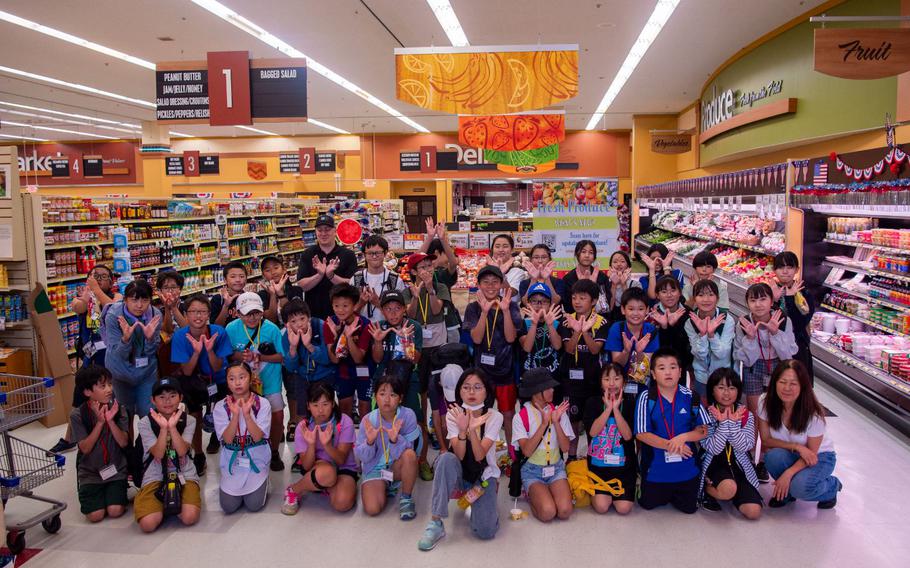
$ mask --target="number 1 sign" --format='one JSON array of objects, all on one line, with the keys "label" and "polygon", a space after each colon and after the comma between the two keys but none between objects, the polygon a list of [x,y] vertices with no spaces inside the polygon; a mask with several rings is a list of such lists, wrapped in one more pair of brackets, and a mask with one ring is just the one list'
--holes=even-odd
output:
[{"label": "number 1 sign", "polygon": [[245,51],[231,51],[229,52],[209,52],[207,60],[208,71],[209,121],[211,126],[224,125],[252,125],[250,93],[249,58],[249,53]]}]

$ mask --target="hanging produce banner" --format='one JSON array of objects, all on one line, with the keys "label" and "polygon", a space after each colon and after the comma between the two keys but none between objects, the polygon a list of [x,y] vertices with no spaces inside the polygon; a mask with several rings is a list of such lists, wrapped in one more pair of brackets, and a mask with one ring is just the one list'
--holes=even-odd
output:
[{"label": "hanging produce banner", "polygon": [[598,251],[598,265],[602,268],[607,267],[610,254],[620,248],[617,209],[618,182],[613,180],[585,182],[540,182],[532,185],[536,204],[533,221],[535,242],[546,244],[550,248],[557,271],[564,272],[575,267],[574,251],[577,242],[584,239],[594,241]]},{"label": "hanging produce banner", "polygon": [[857,181],[869,180],[883,173],[887,164],[891,173],[896,174],[900,172],[902,163],[908,159],[908,154],[903,151],[900,147],[893,147],[888,150],[884,157],[870,167],[854,167],[844,162],[840,156],[835,152],[831,152],[829,157],[834,163],[837,170],[843,172],[847,177]]},{"label": "hanging produce banner", "polygon": [[551,161],[555,161],[559,155],[559,144],[553,144],[553,145],[533,150],[517,151],[509,151],[483,150],[485,160],[492,163],[514,166],[518,167],[538,164]]},{"label": "hanging produce banner", "polygon": [[459,143],[469,147],[480,148],[498,151],[517,151],[534,150],[557,144],[565,140],[565,112],[491,116],[459,116]]},{"label": "hanging produce banner", "polygon": [[423,108],[454,114],[497,115],[540,109],[571,99],[578,94],[578,45],[497,46],[454,48],[400,48],[395,50],[396,68],[396,96],[398,100]]},{"label": "hanging produce banner", "polygon": [[521,174],[526,175],[544,173],[552,170],[556,168],[556,161],[550,161],[538,164],[518,166],[503,164],[496,164],[496,169],[502,172],[512,174]]},{"label": "hanging produce banner", "polygon": [[847,79],[876,79],[897,75],[910,70],[910,28],[883,28],[851,29],[823,28],[814,30],[815,55],[814,68],[818,72]]}]

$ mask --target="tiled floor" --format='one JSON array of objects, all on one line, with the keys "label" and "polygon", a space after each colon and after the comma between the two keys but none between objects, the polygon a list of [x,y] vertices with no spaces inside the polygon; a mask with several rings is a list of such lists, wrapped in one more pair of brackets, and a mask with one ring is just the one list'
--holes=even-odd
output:
[{"label": "tiled floor", "polygon": [[[904,567],[910,565],[910,545],[905,524],[910,506],[910,443],[830,391],[820,387],[821,401],[838,415],[828,420],[839,458],[836,472],[846,486],[834,511],[818,511],[813,504],[798,503],[782,510],[767,510],[759,522],[747,522],[729,511],[688,516],[669,510],[646,512],[636,508],[629,517],[598,516],[589,509],[579,511],[568,521],[544,525],[532,519],[511,522],[506,516],[511,504],[504,486],[500,491],[501,529],[495,541],[479,542],[470,536],[466,521],[453,503],[447,526],[448,536],[433,552],[420,553],[415,545],[429,516],[430,483],[417,482],[418,518],[410,523],[400,522],[393,506],[378,518],[368,518],[358,511],[340,515],[330,511],[323,497],[308,497],[295,518],[280,514],[280,491],[286,484],[290,472],[272,475],[272,495],[264,512],[224,516],[217,504],[217,459],[210,457],[205,489],[205,510],[200,524],[187,530],[171,524],[151,535],[142,535],[129,516],[90,527],[79,514],[72,466],[64,477],[41,488],[40,494],[66,500],[71,506],[63,515],[63,529],[56,535],[47,535],[40,527],[27,532],[28,546],[45,549],[26,565],[33,568],[66,566],[70,568],[108,566],[159,567],[177,562],[188,567],[237,566],[249,561],[258,566],[320,565],[345,566],[423,566],[482,565],[565,566],[592,564],[702,566],[707,557],[742,567],[810,566]],[[62,431],[30,425],[16,432],[23,438],[49,447]],[[15,499],[8,503],[8,521],[22,516],[28,504]]]}]

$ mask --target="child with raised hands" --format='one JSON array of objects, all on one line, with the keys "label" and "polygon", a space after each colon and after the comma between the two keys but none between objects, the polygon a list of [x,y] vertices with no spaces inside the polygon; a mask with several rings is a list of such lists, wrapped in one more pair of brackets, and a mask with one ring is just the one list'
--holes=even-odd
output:
[{"label": "child with raised hands", "polygon": [[591,501],[593,509],[597,512],[603,514],[613,507],[617,513],[624,515],[630,512],[634,503],[637,475],[637,465],[632,427],[634,420],[635,394],[625,394],[625,379],[621,366],[616,363],[609,363],[604,367],[601,377],[601,395],[589,397],[585,407],[584,425],[590,441],[588,447],[588,469],[609,484],[616,484],[621,491],[618,495],[597,488]]},{"label": "child with raised hands", "polygon": [[470,525],[475,536],[483,540],[493,539],[498,529],[497,492],[500,473],[496,458],[496,446],[503,421],[502,414],[492,408],[494,400],[492,384],[482,369],[468,368],[459,378],[455,388],[455,402],[446,414],[447,432],[451,450],[440,455],[436,464],[436,474],[433,482],[432,517],[418,543],[418,550],[431,550],[445,535],[443,520],[448,517],[449,500],[454,490],[466,491],[463,498],[471,507]]},{"label": "child with raised hands", "polygon": [[639,385],[639,391],[650,383],[650,356],[660,347],[659,335],[654,325],[646,320],[649,311],[647,298],[642,288],[630,288],[625,291],[621,300],[622,313],[625,319],[612,324],[606,339],[605,348],[610,354],[612,361],[621,365],[625,374],[630,381]]},{"label": "child with raised hands", "polygon": [[520,344],[525,354],[522,366],[524,370],[541,367],[546,368],[555,374],[559,367],[560,350],[562,346],[562,339],[559,331],[560,325],[559,321],[562,314],[561,304],[553,298],[551,290],[546,283],[536,282],[526,292],[526,304],[520,311],[528,332],[520,338]]},{"label": "child with raised hands", "polygon": [[521,282],[519,288],[519,296],[522,302],[526,304],[530,296],[529,289],[536,284],[544,284],[551,292],[551,299],[554,304],[561,304],[565,293],[565,289],[563,280],[554,276],[555,266],[549,247],[544,244],[536,244],[531,248],[530,258],[523,261],[522,266],[528,274],[529,278]]},{"label": "child with raised hands", "polygon": [[655,243],[650,246],[645,255],[638,255],[648,269],[648,275],[640,278],[640,283],[642,288],[647,294],[647,298],[652,302],[657,301],[657,293],[656,286],[657,280],[663,276],[671,276],[677,280],[682,288],[684,285],[684,277],[681,270],[672,268],[672,262],[675,257],[675,253],[670,251],[663,243]]},{"label": "child with raised hands", "polygon": [[328,351],[329,360],[335,366],[336,374],[334,383],[342,412],[353,417],[354,394],[357,394],[359,416],[363,416],[370,411],[370,379],[371,371],[367,360],[371,338],[368,330],[369,320],[355,312],[360,296],[360,291],[349,284],[343,283],[334,285],[330,292],[330,300],[333,314],[326,318],[323,329],[323,339]]},{"label": "child with raised hands", "polygon": [[692,288],[695,301],[695,307],[684,327],[691,351],[694,376],[693,389],[703,399],[707,397],[706,385],[709,375],[719,368],[728,368],[732,365],[731,356],[737,324],[732,315],[720,309],[718,305],[719,298],[718,287],[713,280],[704,279],[696,281]]},{"label": "child with raised hands", "polygon": [[810,338],[809,327],[813,316],[816,310],[816,303],[812,294],[805,288],[803,280],[797,277],[799,270],[799,259],[796,254],[790,251],[784,251],[774,256],[773,267],[776,279],[768,282],[772,289],[774,302],[778,304],[781,309],[793,324],[793,333],[798,349],[794,358],[802,363],[807,369],[810,379],[814,379],[813,368],[813,358],[810,351]]},{"label": "child with raised hands", "polygon": [[703,508],[713,511],[721,511],[720,501],[730,501],[746,519],[755,520],[761,516],[762,498],[758,491],[759,483],[750,453],[756,444],[756,429],[755,416],[739,403],[743,384],[736,372],[728,368],[714,370],[707,383],[708,436],[702,443],[705,452],[702,458],[700,493]]},{"label": "child with raised hands", "polygon": [[401,404],[406,394],[406,385],[397,375],[387,373],[379,377],[374,384],[374,389],[377,408],[361,419],[354,448],[354,454],[361,466],[362,475],[361,498],[364,512],[371,517],[381,513],[386,505],[388,496],[400,490],[399,505],[399,516],[402,521],[412,520],[416,515],[416,508],[412,493],[418,471],[417,455],[412,444],[418,439],[420,432],[414,412]]},{"label": "child with raised hands", "polygon": [[607,272],[607,277],[610,289],[610,293],[609,320],[615,320],[622,319],[621,308],[621,299],[625,290],[632,288],[641,288],[641,284],[639,280],[632,277],[632,264],[631,259],[625,251],[617,250],[612,253],[609,260],[609,268]]},{"label": "child with raised hands", "polygon": [[227,384],[230,394],[215,406],[214,414],[215,432],[221,441],[220,469],[221,473],[219,499],[223,511],[229,515],[244,506],[249,511],[259,511],[266,505],[269,487],[268,479],[271,454],[268,441],[271,424],[271,407],[268,399],[251,391],[252,371],[245,362],[234,362],[227,368]]},{"label": "child with raised hands", "polygon": [[559,330],[563,343],[563,354],[559,376],[562,384],[562,395],[569,403],[568,417],[575,435],[571,442],[569,452],[571,458],[576,457],[578,437],[582,430],[582,422],[584,409],[587,399],[598,390],[598,378],[601,373],[601,355],[607,340],[609,328],[607,320],[595,311],[599,293],[599,287],[593,280],[581,279],[572,286],[571,300],[574,311],[566,316],[564,324]]},{"label": "child with raised hands", "polygon": [[572,311],[573,306],[569,295],[577,282],[585,280],[589,281],[596,285],[598,293],[594,303],[594,311],[605,317],[609,317],[610,307],[612,300],[609,280],[607,274],[599,269],[597,262],[597,251],[596,244],[590,240],[584,239],[577,242],[574,251],[574,255],[576,259],[576,267],[564,275],[563,282],[567,294],[563,299],[563,307],[567,313]]},{"label": "child with raised hands", "polygon": [[309,307],[303,300],[294,299],[281,308],[281,316],[286,325],[283,333],[284,361],[284,369],[290,373],[296,382],[293,391],[298,403],[294,407],[298,414],[290,417],[295,425],[302,419],[308,418],[308,401],[307,396],[309,385],[321,381],[327,381],[329,385],[333,385],[335,376],[335,366],[331,363],[328,353],[328,349],[323,340],[322,332],[324,324],[322,320],[312,317]]},{"label": "child with raised hands", "polygon": [[570,442],[575,436],[568,417],[569,403],[566,399],[559,406],[553,407],[553,391],[559,384],[546,369],[539,368],[526,371],[522,377],[519,393],[523,399],[529,399],[513,419],[514,445],[526,459],[520,469],[522,486],[528,497],[534,517],[543,522],[549,522],[556,517],[566,521],[571,515],[574,507],[571,490],[568,481],[563,454],[569,450]]},{"label": "child with raised hands", "polygon": [[654,305],[649,315],[649,320],[653,323],[657,330],[660,345],[673,346],[680,358],[683,369],[683,378],[691,372],[693,360],[689,338],[685,328],[691,314],[689,308],[685,305],[680,286],[676,279],[665,275],[659,279],[657,285],[658,303]]},{"label": "child with raised hands", "polygon": [[331,507],[338,512],[345,512],[354,507],[356,500],[356,486],[359,475],[352,450],[355,438],[355,429],[350,417],[341,413],[331,384],[325,381],[308,384],[308,419],[298,423],[294,442],[297,461],[301,466],[302,476],[298,481],[287,487],[281,511],[287,515],[295,515],[299,509],[299,499],[302,494],[323,492],[328,495]]},{"label": "child with raised hands", "polygon": [[508,286],[511,291],[509,299],[517,303],[519,296],[520,283],[528,278],[528,273],[522,268],[516,265],[514,255],[514,240],[510,234],[501,234],[494,237],[491,242],[490,251],[490,255],[486,260],[487,265],[498,268],[502,272],[504,281]]},{"label": "child with raised hands", "polygon": [[692,261],[693,269],[693,280],[686,282],[682,292],[688,307],[695,308],[695,296],[693,288],[696,281],[706,280],[714,282],[718,289],[718,307],[723,310],[728,310],[730,306],[729,301],[728,287],[725,281],[715,277],[714,274],[718,267],[718,262],[716,256],[709,251],[701,251],[694,256]]}]

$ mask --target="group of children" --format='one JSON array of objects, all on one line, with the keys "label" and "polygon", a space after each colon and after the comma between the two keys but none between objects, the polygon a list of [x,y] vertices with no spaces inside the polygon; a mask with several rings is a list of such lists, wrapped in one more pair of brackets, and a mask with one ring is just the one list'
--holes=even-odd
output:
[{"label": "group of children", "polygon": [[[282,512],[295,515],[303,495],[323,492],[337,512],[354,508],[359,490],[363,512],[377,516],[396,493],[401,520],[417,516],[413,493],[418,477],[433,481],[432,518],[417,546],[428,551],[443,537],[450,497],[471,508],[471,528],[480,539],[493,538],[498,528],[496,498],[499,476],[509,474],[511,491],[526,494],[534,516],[543,521],[568,518],[574,509],[568,470],[583,466],[600,481],[590,503],[597,512],[629,513],[636,498],[645,510],[667,504],[688,513],[729,499],[747,519],[759,518],[763,502],[756,488],[768,476],[754,452],[758,417],[769,416],[761,435],[818,433],[813,407],[803,403],[794,429],[792,397],[811,397],[811,358],[805,329],[815,307],[797,278],[798,258],[787,251],[773,259],[777,282],[751,285],[745,294],[750,314],[737,319],[727,310],[726,287],[712,275],[718,263],[710,252],[696,255],[692,283],[671,268],[672,254],[655,244],[645,257],[649,275],[635,280],[627,254],[615,252],[606,271],[597,269],[595,243],[581,240],[576,248],[577,268],[561,279],[555,276],[549,248],[538,244],[523,267],[512,262],[512,238],[503,234],[492,241],[491,257],[477,275],[478,291],[464,312],[459,334],[449,278],[458,262],[437,226],[429,223],[425,251],[409,256],[410,284],[382,265],[389,245],[375,235],[362,243],[367,265],[347,282],[332,285],[327,318],[313,318],[303,289],[290,282],[281,258],[266,256],[261,265],[265,283],[258,292],[248,292],[246,266],[233,261],[224,267],[225,288],[211,298],[197,293],[181,301],[182,278],[176,271],[160,274],[154,286],[137,279],[115,295],[110,272],[96,267],[86,294],[72,304],[87,328],[81,347],[87,364],[79,371],[69,436],[58,445],[77,444],[79,497],[83,512],[91,522],[124,514],[129,476],[140,489],[132,507],[142,531],[154,531],[168,515],[195,524],[201,511],[199,480],[207,470],[201,433],[211,433],[205,452],[219,453],[220,503],[225,513],[264,508],[269,494],[269,471],[282,471],[281,443],[293,444],[296,479],[284,490]],[[795,448],[766,442],[762,445],[799,454],[795,461],[781,455],[768,462],[787,480],[820,461],[820,449]],[[460,339],[470,362],[440,369],[436,364]],[[782,377],[791,390],[773,398],[784,409],[770,410],[762,393]],[[434,472],[426,458],[429,445],[439,448]],[[775,492],[774,505],[795,497],[792,491]],[[578,455],[581,434],[587,439],[587,455]],[[832,485],[812,493],[830,498]]]}]

